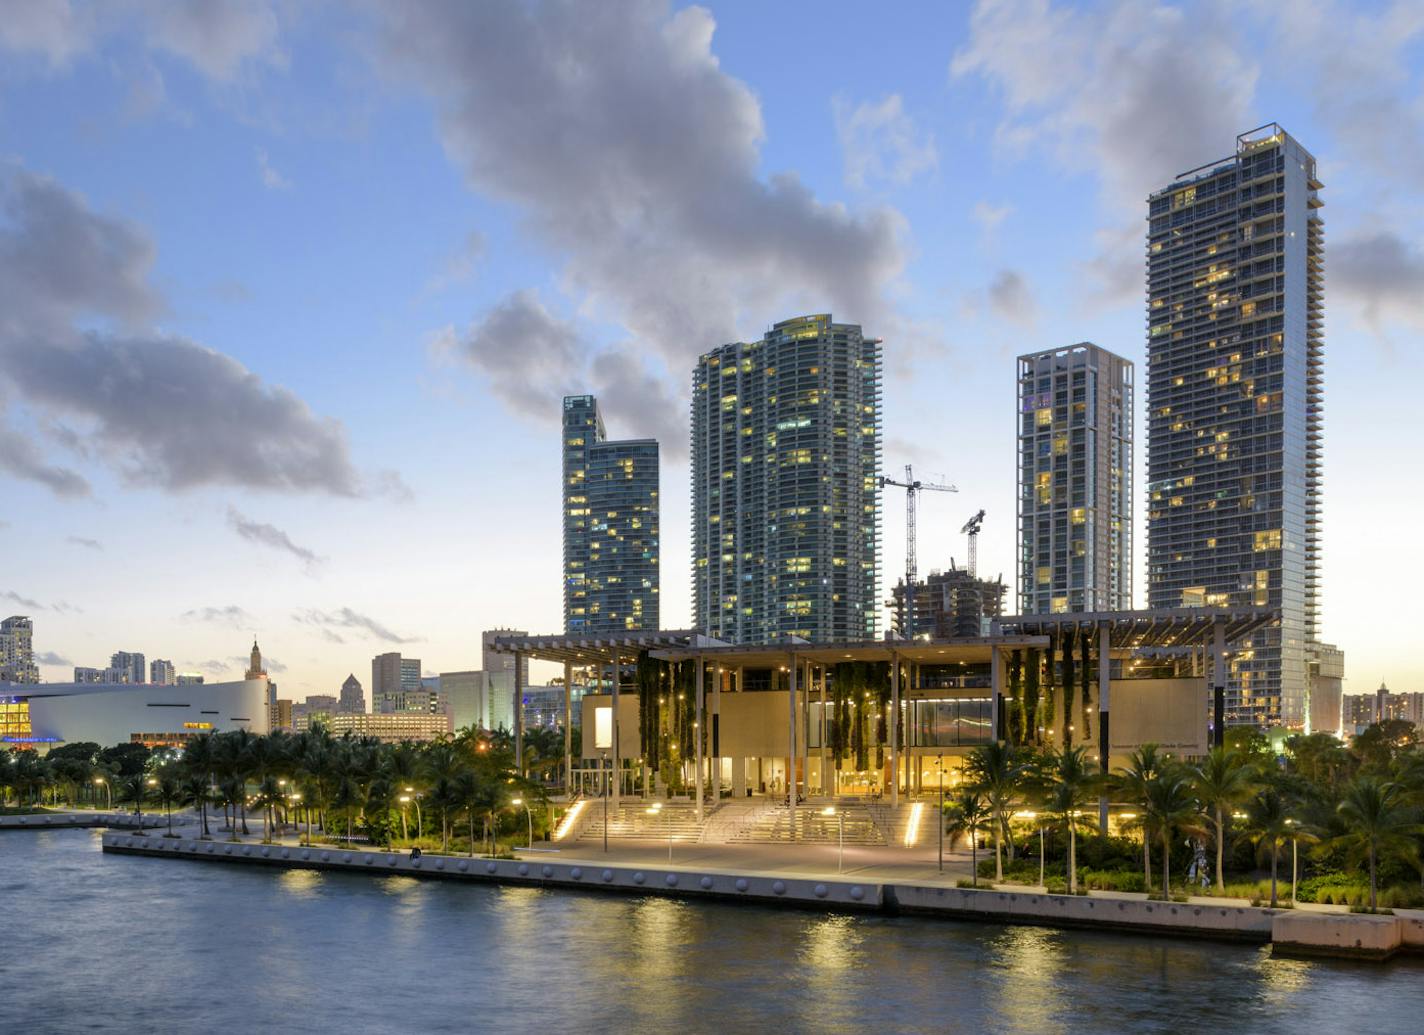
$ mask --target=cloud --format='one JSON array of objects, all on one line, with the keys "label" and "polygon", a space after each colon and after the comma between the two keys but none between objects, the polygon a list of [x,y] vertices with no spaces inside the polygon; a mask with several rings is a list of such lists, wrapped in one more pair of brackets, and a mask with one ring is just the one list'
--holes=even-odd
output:
[{"label": "cloud", "polygon": [[[270,675],[280,674],[286,672],[288,667],[283,663],[265,654],[261,657],[263,669]],[[250,664],[250,655],[240,655],[227,659],[227,663],[230,667],[239,668],[245,672]]]},{"label": "cloud", "polygon": [[45,609],[44,605],[30,598],[25,597],[18,594],[13,591],[5,591],[0,594],[0,599],[4,599],[23,607],[32,610],[41,610]]},{"label": "cloud", "polygon": [[183,621],[210,623],[235,628],[251,628],[256,624],[253,616],[237,604],[218,607],[210,606],[188,610],[180,616]]},{"label": "cloud", "polygon": [[1014,206],[1007,204],[1000,206],[995,206],[984,200],[979,200],[974,206],[971,212],[971,217],[981,228],[987,234],[992,234],[1005,219],[1014,212]]},{"label": "cloud", "polygon": [[264,187],[270,190],[290,190],[293,184],[278,172],[270,163],[269,156],[265,149],[257,148],[256,155],[260,178]]},{"label": "cloud", "polygon": [[233,508],[229,507],[227,514],[228,524],[241,537],[251,542],[289,553],[302,561],[309,571],[319,566],[323,559],[312,551],[293,542],[285,532],[272,525],[251,520],[245,517]]},{"label": "cloud", "polygon": [[[981,0],[971,17],[969,42],[951,60],[953,77],[980,76],[1000,94],[1005,112],[996,129],[996,144],[1008,155],[1047,150],[1064,170],[1097,174],[1104,216],[1115,231],[1132,238],[1133,248],[1125,254],[1111,247],[1120,239],[1100,240],[1100,252],[1085,267],[1098,278],[1103,295],[1116,303],[1141,293],[1144,198],[1179,173],[1229,151],[1237,133],[1251,126],[1251,103],[1259,73],[1258,58],[1237,50],[1236,9],[1203,5],[1188,11],[1160,3],[1124,0],[1078,9],[1042,0]],[[1122,276],[1122,263],[1131,261],[1133,279]]]},{"label": "cloud", "polygon": [[429,280],[425,288],[425,295],[435,294],[469,280],[484,257],[487,249],[486,238],[478,231],[469,231],[459,250],[447,258],[440,272]]},{"label": "cloud", "polygon": [[52,651],[45,651],[36,654],[34,660],[39,664],[49,666],[54,666],[69,667],[73,664],[71,660]]},{"label": "cloud", "polygon": [[1326,257],[1330,288],[1359,308],[1364,318],[1378,331],[1385,321],[1396,319],[1424,326],[1424,251],[1392,232],[1380,231],[1345,239],[1327,248]]},{"label": "cloud", "polygon": [[[196,670],[215,675],[222,675],[232,670],[234,666],[232,662],[213,659],[205,661],[185,663],[184,669]],[[249,660],[246,656],[239,660],[239,667],[245,670]]]},{"label": "cloud", "polygon": [[[691,364],[701,351],[794,312],[831,312],[877,331],[887,318],[886,292],[903,268],[905,220],[890,207],[851,208],[819,199],[793,173],[761,176],[762,113],[752,90],[722,70],[712,48],[714,18],[700,6],[674,11],[661,0],[611,0],[597,5],[560,0],[535,5],[450,2],[383,5],[383,68],[427,94],[436,106],[444,149],[475,191],[512,204],[530,237],[563,263],[561,284],[582,317],[627,329],[623,351],[641,354],[651,374],[668,382],[667,397],[680,399]],[[523,366],[544,365],[576,344],[557,337],[537,342],[546,350]],[[517,394],[501,390],[505,402],[520,404]]]},{"label": "cloud", "polygon": [[70,535],[65,539],[69,544],[97,551],[103,551],[103,545],[99,540],[74,535]]},{"label": "cloud", "polygon": [[998,272],[990,284],[987,292],[991,311],[1001,318],[1021,325],[1030,326],[1036,321],[1037,307],[1031,290],[1025,278],[1017,271],[1005,269]]},{"label": "cloud", "polygon": [[19,52],[32,51],[43,55],[52,66],[63,65],[89,47],[94,27],[88,9],[67,0],[20,0],[5,5],[4,16],[0,18],[0,47]]},{"label": "cloud", "polygon": [[842,151],[846,183],[853,187],[863,188],[877,182],[898,186],[907,184],[920,174],[935,169],[939,159],[933,134],[919,132],[903,107],[903,100],[899,94],[890,94],[877,103],[863,102],[853,108],[842,96],[832,100],[836,132]]},{"label": "cloud", "polygon": [[[313,626],[325,633],[337,629],[355,630],[367,638],[397,644],[407,644],[419,642],[418,638],[400,636],[388,627],[374,619],[345,607],[332,611],[310,609],[293,614],[293,618],[297,623]],[[345,642],[333,632],[333,642]]]},{"label": "cloud", "polygon": [[[0,165],[0,379],[8,379],[29,407],[50,416],[78,419],[99,457],[131,484],[176,491],[211,485],[357,496],[367,491],[350,460],[345,429],[338,421],[317,417],[294,392],[267,383],[233,358],[180,337],[155,334],[145,328],[163,304],[146,284],[154,250],[133,225],[90,212],[82,200],[57,184],[13,165]],[[0,466],[48,485],[58,495],[83,495],[88,486],[77,473],[43,463],[34,447],[0,431]]]},{"label": "cloud", "polygon": [[23,434],[10,428],[0,426],[0,470],[15,478],[34,482],[43,486],[60,498],[78,498],[90,495],[91,487],[84,477],[72,469],[47,462],[34,442]]},{"label": "cloud", "polygon": [[142,7],[147,17],[149,42],[154,46],[187,60],[214,80],[232,79],[245,63],[259,60],[283,66],[287,61],[277,45],[280,25],[272,6],[263,0],[198,0],[186,3],[175,3],[168,0],[147,0]]}]

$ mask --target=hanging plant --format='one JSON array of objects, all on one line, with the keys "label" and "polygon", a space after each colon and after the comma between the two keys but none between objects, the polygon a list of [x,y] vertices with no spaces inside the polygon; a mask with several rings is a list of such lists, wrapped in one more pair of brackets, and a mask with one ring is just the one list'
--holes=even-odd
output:
[{"label": "hanging plant", "polygon": [[1041,652],[1036,648],[1028,648],[1025,653],[1024,696],[1023,706],[1026,724],[1025,743],[1041,744],[1040,686],[1041,663]]},{"label": "hanging plant", "polygon": [[1062,713],[1063,741],[1065,748],[1071,746],[1073,738],[1074,708],[1074,695],[1076,687],[1074,664],[1075,630],[1070,628],[1065,634],[1061,649],[1062,667],[1063,705]]},{"label": "hanging plant", "polygon": [[1092,686],[1091,661],[1093,636],[1091,631],[1085,631],[1080,641],[1082,690],[1081,694],[1082,706],[1082,728],[1085,742],[1092,744],[1091,720],[1092,712],[1090,697]]},{"label": "hanging plant", "polygon": [[649,765],[655,768],[661,755],[661,718],[660,695],[663,688],[663,663],[649,657],[648,652],[644,651],[637,656],[635,672],[639,709],[639,729],[643,755]]},{"label": "hanging plant", "polygon": [[1057,656],[1061,641],[1060,635],[1052,635],[1045,655],[1042,714],[1039,724],[1045,728],[1045,739],[1051,742],[1050,732],[1054,727],[1056,718],[1058,677],[1057,670]]},{"label": "hanging plant", "polygon": [[1009,743],[1016,746],[1022,746],[1025,741],[1024,734],[1026,726],[1024,715],[1023,686],[1023,669],[1024,665],[1023,652],[1019,650],[1013,650],[1010,655],[1009,671],[1008,676],[1010,696],[1006,725],[1006,738]]}]

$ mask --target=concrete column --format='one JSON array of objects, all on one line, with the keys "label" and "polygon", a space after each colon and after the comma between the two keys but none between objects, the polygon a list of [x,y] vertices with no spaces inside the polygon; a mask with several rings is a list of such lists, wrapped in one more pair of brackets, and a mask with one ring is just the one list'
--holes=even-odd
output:
[{"label": "concrete column", "polygon": [[564,754],[565,758],[564,777],[565,797],[568,798],[572,792],[572,690],[573,664],[570,660],[564,663],[564,680],[565,690],[564,713]]},{"label": "concrete column", "polygon": [[1221,748],[1224,744],[1225,710],[1225,697],[1227,678],[1226,652],[1224,623],[1220,618],[1214,622],[1213,629],[1212,658],[1213,662],[1213,746]]},{"label": "concrete column", "polygon": [[[897,737],[900,691],[898,653],[892,650],[891,655],[891,714],[887,723],[890,740],[890,752],[892,776],[891,787],[891,807],[898,807],[900,775],[898,735]],[[913,590],[911,586],[907,591]]]},{"label": "concrete column", "polygon": [[523,731],[524,721],[522,705],[523,684],[522,675],[522,665],[523,657],[521,652],[515,651],[514,656],[514,671],[513,675],[514,695],[513,705],[514,713],[515,764],[516,772],[522,776],[523,750]]},{"label": "concrete column", "polygon": [[694,730],[696,766],[695,784],[696,806],[696,818],[700,824],[704,819],[704,761],[703,738],[705,718],[704,713],[704,659],[700,654],[696,660],[696,686],[695,695]]},{"label": "concrete column", "polygon": [[812,688],[811,665],[806,661],[802,666],[802,676],[799,684],[804,687],[800,713],[800,725],[803,732],[802,743],[802,779],[806,796],[810,797],[811,787],[809,775],[810,745],[810,723],[809,719]]},{"label": "concrete column", "polygon": [[610,807],[616,810],[619,806],[621,787],[621,758],[619,708],[620,660],[617,648],[610,649],[611,673],[612,761],[610,801]]},{"label": "concrete column", "polygon": [[[1110,715],[1111,647],[1110,628],[1107,622],[1100,622],[1098,628],[1098,648],[1097,653],[1098,681],[1099,744],[1100,772],[1105,776],[1109,773],[1110,761]],[[1099,800],[1100,835],[1107,836],[1108,798],[1104,794]]]}]

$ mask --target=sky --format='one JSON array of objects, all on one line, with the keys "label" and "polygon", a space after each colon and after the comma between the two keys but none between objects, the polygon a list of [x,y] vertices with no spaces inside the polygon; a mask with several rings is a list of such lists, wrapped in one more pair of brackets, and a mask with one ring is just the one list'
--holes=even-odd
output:
[{"label": "sky", "polygon": [[[1424,5],[1400,4],[1000,0],[971,4],[739,3],[692,6],[658,0],[529,3],[0,0],[0,612],[31,615],[44,680],[131,649],[213,677],[239,678],[255,635],[284,697],[336,692],[349,671],[368,683],[372,655],[397,649],[433,672],[477,668],[483,628],[561,629],[559,397],[597,394],[611,436],[656,436],[662,444],[662,626],[690,626],[688,416],[691,370],[698,354],[804,312],[829,312],[885,340],[885,465],[956,484],[959,494],[926,494],[920,506],[920,569],[964,562],[963,521],[984,507],[979,570],[1014,583],[1014,356],[1089,340],[1133,360],[1145,388],[1145,197],[1181,172],[1233,153],[1236,134],[1277,121],[1318,158],[1326,227],[1326,428],[1322,636],[1346,650],[1347,690],[1424,690],[1416,622],[1424,359]],[[1145,391],[1138,391],[1135,597],[1145,605]],[[884,500],[884,584],[904,568],[903,496]]]}]

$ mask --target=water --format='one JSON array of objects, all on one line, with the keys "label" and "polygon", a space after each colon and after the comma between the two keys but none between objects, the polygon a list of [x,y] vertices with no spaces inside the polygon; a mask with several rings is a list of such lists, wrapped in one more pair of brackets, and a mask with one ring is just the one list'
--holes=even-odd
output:
[{"label": "water", "polygon": [[834,916],[738,906],[646,899],[101,855],[97,831],[0,834],[0,1005],[3,1030],[209,1032],[701,1031],[1126,1032],[1420,1032],[1424,1027],[1424,967],[1411,960],[1380,965],[1281,961],[1262,948],[930,920]]}]

